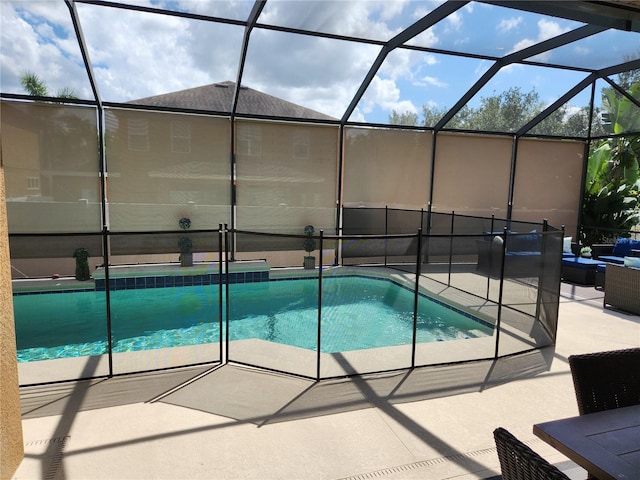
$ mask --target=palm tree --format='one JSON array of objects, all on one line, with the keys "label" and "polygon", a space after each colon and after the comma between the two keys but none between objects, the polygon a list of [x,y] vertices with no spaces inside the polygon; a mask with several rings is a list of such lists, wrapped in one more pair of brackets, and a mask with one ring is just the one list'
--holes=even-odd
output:
[{"label": "palm tree", "polygon": [[36,74],[32,72],[27,71],[22,75],[21,79],[21,83],[26,92],[30,95],[35,96],[46,96],[48,92],[47,86],[41,78]]},{"label": "palm tree", "polygon": [[[45,82],[35,73],[28,71],[21,76],[21,83],[26,92],[30,95],[35,96],[43,97],[48,95],[48,89]],[[77,93],[72,87],[65,87],[58,90],[55,96],[59,98],[77,99],[78,97]]]}]

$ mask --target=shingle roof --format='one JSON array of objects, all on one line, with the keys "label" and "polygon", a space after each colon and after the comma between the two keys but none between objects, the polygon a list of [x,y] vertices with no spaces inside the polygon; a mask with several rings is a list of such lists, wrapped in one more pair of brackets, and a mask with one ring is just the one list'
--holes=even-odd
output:
[{"label": "shingle roof", "polygon": [[[218,83],[130,101],[129,103],[141,105],[222,112],[230,112],[234,96],[235,82],[227,81]],[[326,120],[336,120],[336,118],[301,106],[247,87],[241,86],[238,104],[237,113],[266,116]]]}]

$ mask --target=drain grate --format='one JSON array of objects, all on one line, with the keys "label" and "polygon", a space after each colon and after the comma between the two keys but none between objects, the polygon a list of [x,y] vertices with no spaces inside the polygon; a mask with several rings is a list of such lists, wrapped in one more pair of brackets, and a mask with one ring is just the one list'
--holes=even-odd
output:
[{"label": "drain grate", "polygon": [[49,439],[39,440],[35,440],[29,441],[25,443],[25,447],[40,445],[44,445],[54,443],[66,443],[66,442],[69,437],[67,436],[63,436],[65,437],[57,437]]},{"label": "drain grate", "polygon": [[[495,446],[491,448],[483,449],[436,458],[426,460],[382,469],[375,471],[339,479],[340,480],[364,480],[380,478],[390,475],[401,473],[441,464],[452,462],[456,462],[488,454],[497,455]],[[537,439],[533,439],[524,443],[528,444],[537,443],[542,440]]]},{"label": "drain grate", "polygon": [[25,443],[25,448],[33,446],[47,445],[46,452],[40,455],[44,464],[46,462],[47,469],[45,473],[42,477],[43,480],[54,480],[57,476],[61,466],[67,441],[69,440],[70,436],[65,436],[61,437],[56,437],[48,439],[29,441]]}]

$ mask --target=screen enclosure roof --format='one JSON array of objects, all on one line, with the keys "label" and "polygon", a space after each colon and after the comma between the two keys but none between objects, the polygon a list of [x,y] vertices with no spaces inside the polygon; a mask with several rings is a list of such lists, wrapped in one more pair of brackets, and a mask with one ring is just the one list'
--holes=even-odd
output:
[{"label": "screen enclosure roof", "polygon": [[[0,1],[2,38],[0,90],[5,97],[26,95],[21,80],[26,73],[33,73],[46,85],[48,97],[63,97],[69,92],[82,101],[107,105],[122,104],[227,115],[293,119],[334,123],[388,125],[412,117],[428,128],[442,129],[466,108],[477,108],[485,99],[508,92],[533,93],[544,108],[582,109],[601,104],[600,88],[616,85],[616,76],[640,70],[640,2],[549,1],[440,1],[330,0],[320,1],[264,0],[134,1],[120,2],[73,0]],[[513,133],[530,126],[531,118],[526,118],[507,129]]]}]

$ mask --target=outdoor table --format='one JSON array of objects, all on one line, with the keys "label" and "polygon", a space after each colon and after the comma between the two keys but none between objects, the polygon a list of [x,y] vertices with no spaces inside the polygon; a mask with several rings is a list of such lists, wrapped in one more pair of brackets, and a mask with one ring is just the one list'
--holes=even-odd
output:
[{"label": "outdoor table", "polygon": [[615,479],[620,480],[636,480],[640,478],[640,405],[608,410],[590,414],[537,424],[533,426],[533,433],[588,471],[592,475],[601,480]]}]

